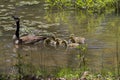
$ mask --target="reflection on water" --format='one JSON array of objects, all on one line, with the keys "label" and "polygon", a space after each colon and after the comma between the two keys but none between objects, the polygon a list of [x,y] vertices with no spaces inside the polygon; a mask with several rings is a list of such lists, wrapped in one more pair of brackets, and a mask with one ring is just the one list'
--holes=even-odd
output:
[{"label": "reflection on water", "polygon": [[[5,0],[6,1],[1,1],[0,6],[1,11],[0,12],[0,65],[0,73],[9,72],[9,73],[19,71],[19,73],[24,72],[26,74],[30,72],[34,72],[37,69],[43,71],[49,71],[54,72],[58,70],[59,68],[66,67],[77,68],[81,66],[87,66],[91,71],[96,72],[101,72],[105,69],[108,71],[114,71],[116,74],[119,73],[119,66],[120,64],[119,59],[120,55],[115,53],[119,53],[119,42],[120,38],[116,36],[120,36],[119,29],[119,16],[117,16],[110,14],[96,15],[98,14],[90,14],[80,11],[47,11],[43,9],[43,5],[38,1],[34,1],[30,3],[28,0],[27,2],[21,1],[18,2],[14,0],[7,1]],[[79,55],[79,50],[68,50],[70,51],[62,50],[58,50],[46,48],[40,45],[34,46],[33,45],[29,46],[23,46],[19,48],[15,48],[15,47],[12,43],[12,34],[13,36],[15,30],[14,25],[15,27],[14,22],[11,17],[11,15],[18,15],[21,19],[21,34],[31,34],[33,33],[39,35],[42,33],[47,33],[47,34],[56,32],[57,33],[57,37],[59,37],[63,39],[68,39],[68,36],[72,33],[73,33],[78,36],[84,36],[88,45],[88,49],[86,54],[85,55],[85,63],[84,65],[80,63]],[[18,66],[19,65],[18,71],[14,66]]]}]

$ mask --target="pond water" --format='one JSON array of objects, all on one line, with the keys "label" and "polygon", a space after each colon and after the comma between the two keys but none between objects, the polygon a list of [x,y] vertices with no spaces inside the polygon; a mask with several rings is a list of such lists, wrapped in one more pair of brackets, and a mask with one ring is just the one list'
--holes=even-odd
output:
[{"label": "pond water", "polygon": [[[5,1],[0,1],[0,73],[16,73],[17,70],[15,66],[19,65],[26,74],[32,72],[34,72],[37,68],[37,70],[46,71],[49,73],[53,73],[57,72],[60,68],[74,68],[87,67],[93,72],[97,72],[110,71],[114,72],[117,76],[120,72],[120,63],[119,59],[120,55],[119,56],[120,47],[119,49],[120,41],[120,34],[119,32],[120,28],[119,24],[120,26],[119,20],[120,22],[120,16],[117,15],[113,13],[103,14],[100,15],[96,14],[88,13],[81,11],[76,11],[70,10],[66,11],[62,11],[52,10],[54,11],[44,9],[45,4],[41,4],[43,3],[39,1],[28,1],[4,0]],[[20,25],[21,23],[21,34],[27,34],[25,33],[40,35],[40,34],[45,33],[50,34],[55,32],[57,33],[57,37],[59,37],[63,39],[68,39],[69,35],[73,33],[77,36],[82,36],[86,38],[86,42],[88,46],[88,48],[84,55],[85,60],[82,60],[83,63],[79,62],[81,61],[79,57],[79,50],[73,49],[75,50],[70,50],[54,49],[44,48],[43,46],[39,45],[22,46],[18,48],[15,48],[17,47],[13,45],[12,37],[15,31],[15,23],[13,19],[12,20],[11,15],[15,15],[19,16],[21,20]]]}]

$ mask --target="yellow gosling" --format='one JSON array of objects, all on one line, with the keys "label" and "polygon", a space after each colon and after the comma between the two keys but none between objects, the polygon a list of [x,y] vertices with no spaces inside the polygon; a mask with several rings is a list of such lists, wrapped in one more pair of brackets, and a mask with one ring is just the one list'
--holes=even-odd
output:
[{"label": "yellow gosling", "polygon": [[83,37],[77,37],[73,35],[75,34],[71,34],[69,38],[69,43],[75,43],[84,44],[85,42],[85,38]]}]

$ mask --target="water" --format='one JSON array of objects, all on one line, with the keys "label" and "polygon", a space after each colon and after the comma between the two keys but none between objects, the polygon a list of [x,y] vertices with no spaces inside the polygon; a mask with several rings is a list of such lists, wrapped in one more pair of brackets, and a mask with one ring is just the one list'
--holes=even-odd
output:
[{"label": "water", "polygon": [[[120,22],[119,24],[120,17],[118,15],[114,14],[103,14],[99,15],[90,13],[89,14],[82,11],[62,11],[52,10],[54,11],[46,10],[44,9],[44,5],[39,1],[25,1],[27,2],[22,1],[18,1],[12,0],[8,1],[4,0],[5,1],[0,1],[0,54],[0,72],[3,73],[11,73],[9,74],[15,73],[19,69],[23,71],[25,72],[23,73],[35,72],[36,69],[44,72],[47,71],[52,73],[56,72],[61,68],[69,67],[73,68],[77,68],[81,66],[87,66],[91,71],[96,72],[100,72],[100,73],[104,70],[109,71],[113,71],[117,76],[119,73],[120,68],[119,70],[120,65],[119,58],[120,57],[119,52],[120,51],[119,44],[119,39],[120,41],[119,34],[120,36],[119,29]],[[67,50],[69,51],[59,49],[55,50],[55,49],[44,48],[44,47],[40,45],[34,46],[35,45],[28,46],[24,46],[17,48],[17,46],[14,46],[12,42],[12,37],[15,31],[15,23],[13,19],[12,20],[11,15],[16,15],[20,17],[21,19],[21,23],[20,21],[21,27],[21,34],[35,34],[39,35],[43,33],[45,33],[50,34],[55,32],[57,33],[57,37],[59,37],[63,39],[68,39],[69,35],[73,33],[78,36],[82,36],[86,38],[86,42],[88,46],[87,54],[83,54],[85,55],[85,64],[80,65],[79,52],[78,50]],[[21,67],[14,67],[18,65]]]}]

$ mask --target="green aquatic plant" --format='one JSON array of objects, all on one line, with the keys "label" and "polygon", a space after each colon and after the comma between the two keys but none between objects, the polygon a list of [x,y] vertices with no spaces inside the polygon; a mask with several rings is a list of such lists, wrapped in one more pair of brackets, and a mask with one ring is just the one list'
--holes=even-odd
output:
[{"label": "green aquatic plant", "polygon": [[85,44],[79,44],[81,45],[77,46],[77,50],[78,49],[83,52],[86,52],[87,50],[87,46],[89,45]]}]

